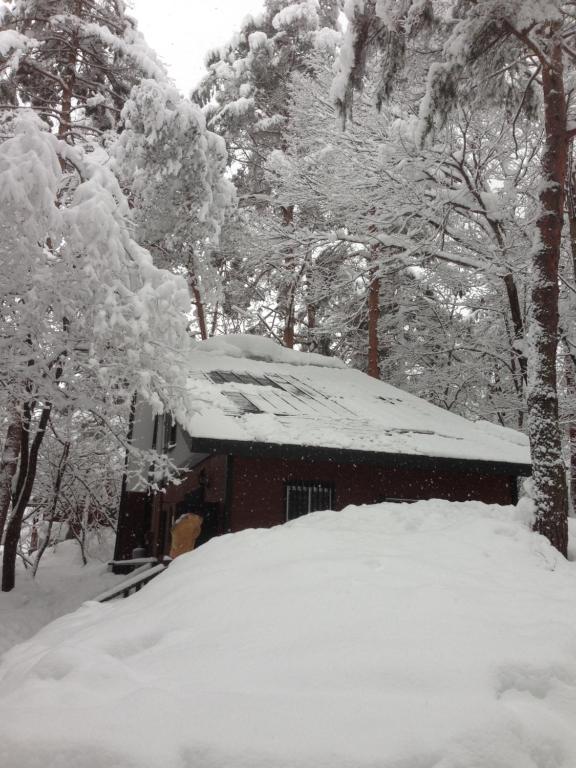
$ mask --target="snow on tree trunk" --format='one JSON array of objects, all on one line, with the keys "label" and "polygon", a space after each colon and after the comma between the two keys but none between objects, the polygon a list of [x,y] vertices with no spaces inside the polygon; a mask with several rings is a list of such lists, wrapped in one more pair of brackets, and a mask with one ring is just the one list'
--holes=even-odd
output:
[{"label": "snow on tree trunk", "polygon": [[[566,481],[558,419],[558,400],[556,370],[558,335],[558,303],[559,293],[558,274],[561,236],[563,223],[565,178],[568,150],[562,52],[560,40],[552,38],[547,61],[542,68],[545,132],[545,143],[542,161],[543,179],[540,195],[541,212],[537,223],[539,239],[533,250],[529,351],[528,427],[533,464],[534,498],[536,513],[535,530],[546,536],[559,551],[566,556],[568,535],[567,526],[568,503]],[[551,29],[551,37],[559,34],[554,24]]]},{"label": "snow on tree trunk", "polygon": [[[568,162],[567,195],[567,208],[569,228],[570,248],[572,275],[573,280],[576,280],[576,174],[573,167],[573,150],[571,149]],[[568,428],[570,459],[570,497],[572,513],[576,512],[576,415],[571,407],[570,423]],[[571,351],[571,346],[568,338],[565,333],[563,339],[566,349],[566,366],[565,370],[567,394],[572,403],[576,403],[576,361]],[[569,299],[572,317],[576,315],[576,296],[571,291]]]},{"label": "snow on tree trunk", "polygon": [[[574,414],[571,413],[568,428],[568,444],[570,457],[569,461],[570,479],[570,485],[569,489],[570,499],[570,503],[572,511],[576,510],[576,426]],[[576,366],[567,339],[564,340],[566,346],[565,363],[565,376],[566,390],[568,397],[572,403],[576,402]]]}]

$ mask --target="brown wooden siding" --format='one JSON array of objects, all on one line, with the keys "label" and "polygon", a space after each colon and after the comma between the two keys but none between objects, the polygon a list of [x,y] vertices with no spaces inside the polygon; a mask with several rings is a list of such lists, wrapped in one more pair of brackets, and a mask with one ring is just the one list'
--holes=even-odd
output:
[{"label": "brown wooden siding", "polygon": [[189,493],[199,488],[201,475],[205,476],[205,500],[209,502],[224,503],[226,468],[226,457],[219,455],[209,457],[187,472],[181,483],[168,486],[164,495],[164,505],[173,509]]},{"label": "brown wooden siding", "polygon": [[264,459],[235,457],[234,461],[233,492],[230,524],[231,530],[236,531],[249,527],[269,527],[285,521],[285,484],[289,481],[319,481],[334,485],[334,508],[339,510],[350,504],[366,504],[379,502],[388,498],[401,499],[418,499],[443,498],[454,501],[479,500],[488,503],[510,504],[515,501],[515,479],[508,476],[484,476],[473,473],[431,473],[427,471],[404,470],[367,465],[354,465],[325,462],[303,462],[285,459]]},{"label": "brown wooden siding", "polygon": [[[203,475],[206,502],[218,504],[218,534],[253,527],[270,527],[285,522],[285,486],[288,481],[315,481],[331,485],[334,489],[333,508],[339,510],[350,504],[369,504],[391,499],[405,499],[409,500],[439,498],[456,501],[477,500],[487,503],[511,504],[516,502],[516,478],[506,475],[481,475],[476,473],[399,469],[374,465],[341,464],[336,462],[265,458],[229,457],[217,455],[206,459],[188,472],[180,485],[170,485],[164,493],[156,493],[150,511],[146,511],[146,494],[127,493],[120,519],[116,559],[130,558],[133,547],[145,544],[150,555],[160,557],[168,552],[171,526],[176,514],[177,505],[189,493],[199,489]],[[229,505],[225,505],[227,485],[230,496]]]}]

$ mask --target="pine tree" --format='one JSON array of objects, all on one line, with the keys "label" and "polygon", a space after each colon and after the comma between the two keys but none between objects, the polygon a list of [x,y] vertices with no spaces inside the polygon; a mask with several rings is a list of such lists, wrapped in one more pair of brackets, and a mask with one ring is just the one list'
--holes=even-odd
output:
[{"label": "pine tree", "polygon": [[132,86],[144,76],[165,79],[164,70],[137,30],[135,22],[126,13],[122,0],[15,0],[8,4],[1,34],[6,42],[0,49],[0,91],[3,110],[27,107],[35,110],[59,137],[71,142],[101,135],[118,125],[121,110]]},{"label": "pine tree", "polygon": [[[266,0],[264,14],[257,18],[249,17],[229,45],[210,53],[207,58],[208,73],[194,96],[205,108],[209,127],[221,135],[227,142],[233,178],[241,204],[253,206],[260,216],[270,213],[273,191],[264,166],[272,151],[284,149],[283,133],[288,118],[290,78],[306,66],[306,55],[327,36],[335,35],[338,12],[338,0],[309,0],[293,3],[283,0]],[[293,346],[295,321],[294,300],[295,286],[304,271],[289,249],[276,254],[276,290],[277,312],[282,324],[281,337],[286,346]],[[284,228],[291,229],[294,212],[291,201],[277,201],[273,213]]]},{"label": "pine tree", "polygon": [[137,240],[151,252],[156,264],[185,271],[196,308],[201,338],[207,338],[208,332],[205,311],[208,302],[216,303],[220,299],[222,291],[217,270],[210,259],[211,249],[217,244],[225,215],[234,202],[234,187],[224,176],[227,158],[226,147],[221,137],[206,129],[204,116],[198,106],[182,96],[172,87],[147,79],[134,87],[122,113],[122,132],[112,150],[116,163],[116,168],[131,198]]}]

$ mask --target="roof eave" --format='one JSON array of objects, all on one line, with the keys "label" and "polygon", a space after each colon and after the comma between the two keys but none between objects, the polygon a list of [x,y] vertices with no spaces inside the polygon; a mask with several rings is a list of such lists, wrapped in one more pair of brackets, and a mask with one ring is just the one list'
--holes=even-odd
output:
[{"label": "roof eave", "polygon": [[324,461],[347,464],[370,464],[398,469],[429,470],[473,473],[483,475],[499,475],[530,476],[532,471],[530,463],[520,463],[448,457],[376,452],[333,447],[324,447],[288,444],[245,441],[197,437],[190,439],[189,446],[194,453],[220,454],[256,458],[270,458],[315,461]]}]

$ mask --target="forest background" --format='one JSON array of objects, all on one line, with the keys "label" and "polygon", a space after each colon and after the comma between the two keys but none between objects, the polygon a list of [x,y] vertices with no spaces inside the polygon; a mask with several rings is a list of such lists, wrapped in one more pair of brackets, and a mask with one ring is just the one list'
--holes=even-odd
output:
[{"label": "forest background", "polygon": [[[566,552],[568,501],[565,462],[576,475],[575,377],[576,213],[572,151],[576,2],[384,0],[267,0],[262,15],[247,18],[227,45],[206,55],[206,76],[188,99],[178,92],[121,0],[15,0],[0,7],[0,250],[2,456],[0,470],[0,532],[4,537],[2,590],[12,590],[17,557],[35,572],[45,550],[63,529],[83,545],[91,528],[114,524],[125,464],[129,418],[136,391],[160,411],[194,408],[183,395],[187,360],[195,340],[226,332],[267,335],[286,346],[339,356],[352,365],[456,413],[527,431],[532,443],[535,524],[562,552]],[[174,471],[167,458],[148,453],[139,457],[156,471],[140,479],[151,487]]]}]

